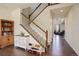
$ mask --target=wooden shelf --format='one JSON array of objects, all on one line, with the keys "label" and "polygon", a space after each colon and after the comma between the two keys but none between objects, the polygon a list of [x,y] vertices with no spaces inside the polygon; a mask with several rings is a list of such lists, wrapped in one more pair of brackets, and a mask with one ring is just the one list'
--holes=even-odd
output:
[{"label": "wooden shelf", "polygon": [[0,48],[13,44],[13,40],[14,30],[14,22],[10,20],[0,20],[0,37],[1,39],[0,40],[2,43]]},{"label": "wooden shelf", "polygon": [[1,31],[4,32],[14,32],[12,31]]},{"label": "wooden shelf", "polygon": [[14,27],[12,26],[1,26],[4,27]]}]

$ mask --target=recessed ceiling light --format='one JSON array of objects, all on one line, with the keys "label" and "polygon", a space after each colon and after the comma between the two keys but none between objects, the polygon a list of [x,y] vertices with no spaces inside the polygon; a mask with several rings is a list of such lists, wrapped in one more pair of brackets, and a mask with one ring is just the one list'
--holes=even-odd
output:
[{"label": "recessed ceiling light", "polygon": [[63,10],[60,10],[60,12],[63,12]]}]

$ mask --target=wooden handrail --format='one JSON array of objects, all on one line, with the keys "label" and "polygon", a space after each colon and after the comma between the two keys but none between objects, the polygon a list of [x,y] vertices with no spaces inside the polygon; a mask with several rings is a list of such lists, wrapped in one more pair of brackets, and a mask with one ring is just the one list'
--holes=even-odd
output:
[{"label": "wooden handrail", "polygon": [[29,17],[28,17],[22,13],[21,13],[25,18],[29,19]]},{"label": "wooden handrail", "polygon": [[46,33],[43,29],[34,22],[32,23],[35,25],[41,30],[45,33]]},{"label": "wooden handrail", "polygon": [[47,5],[36,17],[32,20],[28,23],[31,24],[42,12],[49,6]]},{"label": "wooden handrail", "polygon": [[60,4],[61,3],[50,3],[50,5],[48,6]]},{"label": "wooden handrail", "polygon": [[35,9],[29,16],[30,18],[31,16],[39,7],[42,3],[40,3]]}]

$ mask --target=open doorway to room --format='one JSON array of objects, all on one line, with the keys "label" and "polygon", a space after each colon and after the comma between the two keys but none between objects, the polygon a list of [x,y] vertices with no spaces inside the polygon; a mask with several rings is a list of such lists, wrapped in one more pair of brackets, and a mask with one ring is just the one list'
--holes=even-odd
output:
[{"label": "open doorway to room", "polygon": [[61,20],[60,18],[60,23],[56,24],[55,27],[54,31],[54,35],[57,35],[64,36],[65,32],[65,21],[63,17]]}]

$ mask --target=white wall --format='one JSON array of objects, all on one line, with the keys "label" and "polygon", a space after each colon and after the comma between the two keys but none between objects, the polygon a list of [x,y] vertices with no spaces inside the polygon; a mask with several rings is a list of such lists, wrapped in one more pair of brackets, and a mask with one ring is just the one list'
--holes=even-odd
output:
[{"label": "white wall", "polygon": [[20,22],[20,9],[19,8],[15,10],[12,12],[12,18],[14,21],[14,35],[16,35],[20,34],[20,30],[19,26]]},{"label": "white wall", "polygon": [[11,20],[12,19],[11,16],[11,12],[12,10],[8,8],[2,7],[0,7],[0,19]]},{"label": "white wall", "polygon": [[65,24],[60,24],[60,31],[61,33],[64,29],[65,31]]},{"label": "white wall", "polygon": [[22,18],[21,17],[21,13],[20,15],[21,11],[21,10],[22,9],[19,8],[15,9],[12,13],[12,20],[14,20],[14,35],[20,35],[22,31],[25,35],[28,35],[28,33],[21,27],[20,22]]},{"label": "white wall", "polygon": [[70,11],[65,20],[65,38],[66,40],[75,51],[79,56],[79,4],[75,4]]}]

